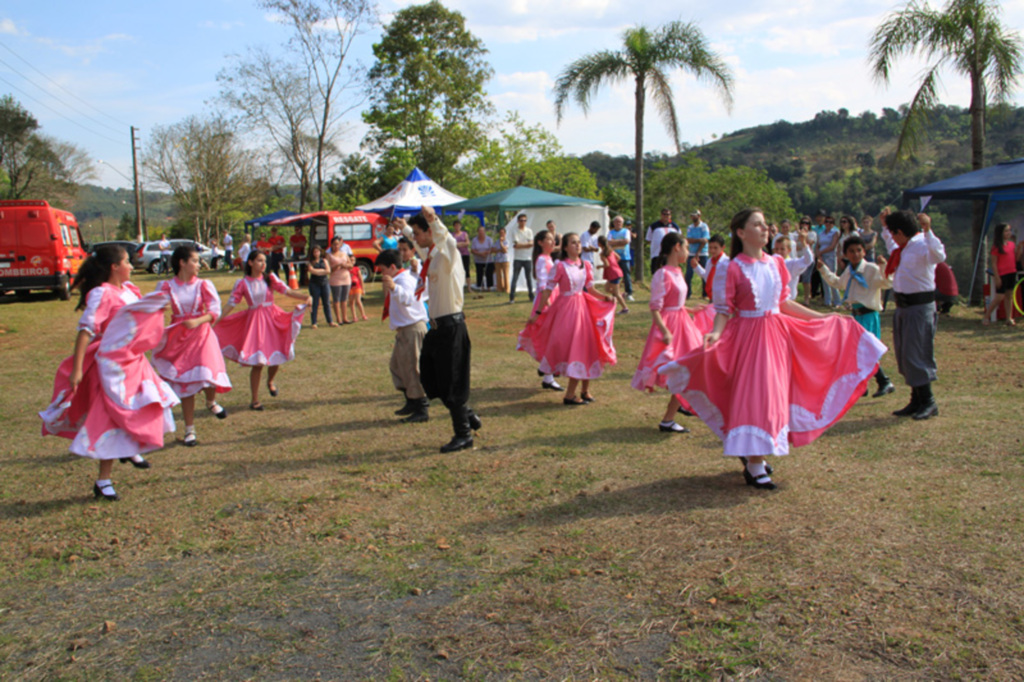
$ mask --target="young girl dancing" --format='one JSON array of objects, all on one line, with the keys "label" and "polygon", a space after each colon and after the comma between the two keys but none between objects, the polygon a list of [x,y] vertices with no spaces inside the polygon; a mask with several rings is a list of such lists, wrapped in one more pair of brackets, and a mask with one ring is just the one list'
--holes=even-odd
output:
[{"label": "young girl dancing", "polygon": [[619,288],[619,283],[623,276],[623,272],[619,262],[619,256],[609,246],[607,240],[604,236],[598,236],[599,253],[603,266],[603,276],[605,280],[605,289],[608,294],[621,305],[620,314],[628,313],[629,309]]},{"label": "young girl dancing", "polygon": [[[687,288],[682,270],[680,266],[688,258],[688,244],[679,233],[669,232],[662,241],[660,255],[663,263],[651,279],[651,296],[649,305],[653,320],[641,358],[631,384],[637,390],[652,391],[657,387],[666,387],[667,380],[656,371],[663,365],[702,346],[703,338],[684,306],[686,300]],[[673,394],[670,399],[663,418],[659,424],[659,430],[664,432],[687,433],[688,429],[675,422],[675,416],[682,404],[680,398]],[[686,409],[688,414],[692,414],[687,404]]]},{"label": "young girl dancing", "polygon": [[762,211],[750,208],[735,215],[731,224],[733,256],[727,274],[726,313],[717,313],[712,331],[704,338],[706,346],[661,367],[659,372],[667,377],[669,390],[682,396],[724,443],[724,455],[742,458],[746,483],[760,489],[775,489],[763,457],[788,454],[790,443],[798,446],[810,443],[841,418],[860,396],[886,349],[884,345],[848,316],[819,314],[789,299],[789,273],[781,258],[763,253],[768,234]]},{"label": "young girl dancing", "polygon": [[[527,352],[540,363],[540,372],[569,376],[569,380],[563,405],[579,405],[595,401],[589,389],[590,381],[601,376],[604,366],[616,364],[616,354],[612,339],[616,305],[611,297],[597,293],[593,286],[592,266],[580,257],[580,237],[572,232],[563,237],[561,258],[555,267],[555,272],[538,298],[540,302],[520,336],[519,348]],[[578,398],[575,391],[580,383],[581,394]],[[557,286],[558,296],[553,295]]]},{"label": "young girl dancing", "polygon": [[[274,380],[281,365],[294,358],[294,344],[301,328],[301,321],[307,306],[312,301],[309,296],[289,288],[275,275],[266,273],[267,261],[263,251],[254,251],[249,256],[244,267],[246,276],[237,282],[230,296],[222,318],[218,320],[215,328],[224,356],[244,366],[250,366],[251,410],[264,410],[259,398],[259,391],[263,366],[268,366],[267,388],[272,398],[279,394]],[[273,295],[275,291],[304,302],[289,313],[274,304]],[[249,308],[234,314],[227,314],[244,298]]]},{"label": "young girl dancing", "polygon": [[141,299],[139,290],[128,281],[133,268],[127,253],[121,246],[101,246],[84,261],[75,277],[73,286],[81,289],[81,298],[76,310],[84,310],[79,322],[73,355],[62,362],[57,371],[51,404],[39,414],[43,420],[43,435],[51,434],[71,439],[70,451],[78,455],[99,460],[99,475],[93,487],[94,497],[112,501],[120,499],[111,480],[113,459],[131,463],[137,468],[149,468],[151,464],[140,455],[162,447],[164,433],[175,431],[171,408],[179,402],[170,386],[159,378],[144,355],[160,341],[163,330],[163,310],[168,302],[166,295],[157,293]]},{"label": "young girl dancing", "polygon": [[[555,238],[548,230],[542,230],[535,235],[533,254],[535,277],[539,291],[544,291],[555,270],[555,264],[551,256],[554,249]],[[542,388],[552,390],[563,391],[563,387],[557,383],[553,373],[538,370],[538,374],[542,376]],[[543,307],[541,296],[536,296],[533,303],[531,315],[549,307],[552,301],[557,298],[558,292],[557,284]],[[525,350],[528,342],[524,336],[527,332],[520,332],[516,350]]]},{"label": "young girl dancing", "polygon": [[192,447],[198,444],[194,426],[195,398],[201,390],[205,395],[207,409],[219,419],[227,418],[227,411],[216,402],[216,394],[231,391],[231,383],[227,374],[223,355],[211,325],[220,316],[221,308],[219,296],[211,281],[198,278],[200,263],[199,254],[193,245],[185,245],[175,249],[171,256],[170,262],[174,277],[160,282],[155,290],[169,295],[171,304],[171,325],[167,327],[160,345],[153,351],[153,364],[159,374],[171,387],[181,401],[185,425],[184,445]]}]

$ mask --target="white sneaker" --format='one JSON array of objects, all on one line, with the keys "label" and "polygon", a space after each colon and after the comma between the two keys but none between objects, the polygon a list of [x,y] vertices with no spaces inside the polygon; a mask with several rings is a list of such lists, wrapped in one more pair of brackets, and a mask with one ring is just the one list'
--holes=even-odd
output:
[{"label": "white sneaker", "polygon": [[635,299],[633,295],[627,295],[626,298],[627,301],[635,301]]}]

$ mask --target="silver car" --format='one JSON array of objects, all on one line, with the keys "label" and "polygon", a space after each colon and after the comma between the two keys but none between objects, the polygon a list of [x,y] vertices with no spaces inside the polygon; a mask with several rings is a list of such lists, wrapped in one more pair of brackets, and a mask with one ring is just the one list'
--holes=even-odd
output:
[{"label": "silver car", "polygon": [[[148,272],[155,274],[159,272],[160,264],[160,252],[159,241],[148,241],[143,243],[142,247],[139,252],[141,256],[141,267]],[[172,253],[178,246],[190,245],[197,249],[201,261],[209,268],[213,255],[211,249],[189,239],[170,239],[171,249]]]}]

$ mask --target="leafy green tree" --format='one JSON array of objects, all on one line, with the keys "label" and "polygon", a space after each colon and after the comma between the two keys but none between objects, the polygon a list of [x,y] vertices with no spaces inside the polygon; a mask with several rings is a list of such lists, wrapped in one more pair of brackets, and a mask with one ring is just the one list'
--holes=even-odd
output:
[{"label": "leafy green tree", "polygon": [[[604,50],[581,57],[563,70],[556,82],[556,116],[560,122],[570,99],[580,106],[585,113],[589,111],[591,98],[602,84],[620,82],[632,79],[634,83],[635,171],[636,221],[639,229],[643,227],[644,193],[643,165],[644,161],[644,118],[647,95],[651,97],[675,142],[677,150],[681,151],[678,120],[669,79],[669,70],[681,69],[714,86],[730,109],[732,101],[732,75],[723,60],[711,49],[701,30],[695,24],[676,21],[653,30],[641,25],[627,29],[623,35],[623,47],[617,51]],[[637,281],[642,281],[645,259],[641,240],[635,263]]]},{"label": "leafy green tree", "polygon": [[521,185],[526,185],[537,189],[587,198],[598,198],[597,182],[593,175],[578,159],[565,155],[556,137],[541,125],[527,125],[516,112],[507,112],[504,121],[497,128],[497,134],[483,142],[454,172],[448,186],[453,192],[471,197],[498,191]]},{"label": "leafy green tree", "polygon": [[698,208],[713,232],[726,233],[733,215],[744,208],[752,205],[761,207],[770,221],[796,217],[796,213],[785,189],[768,178],[764,171],[742,166],[726,166],[712,171],[707,163],[693,155],[687,155],[678,167],[651,171],[646,198],[651,204],[684,207],[686,213]]},{"label": "leafy green tree", "polygon": [[[1024,66],[1024,45],[1017,32],[1001,24],[999,4],[985,0],[950,0],[942,10],[935,10],[923,2],[913,0],[902,9],[888,15],[871,37],[870,56],[874,75],[880,82],[887,83],[896,60],[905,56],[918,54],[930,61],[904,118],[898,145],[897,158],[915,146],[927,115],[938,103],[939,73],[946,68],[970,79],[971,158],[972,170],[984,167],[985,119],[988,103],[1005,101],[1019,80]],[[975,202],[974,219],[972,227],[972,247],[975,257],[980,249],[984,215],[984,202]],[[982,289],[974,286],[978,298]]]},{"label": "leafy green tree", "polygon": [[372,46],[376,60],[367,76],[371,107],[362,116],[371,128],[363,143],[371,153],[379,154],[398,149],[408,152],[423,171],[442,185],[460,160],[484,140],[483,121],[492,111],[483,88],[493,72],[485,57],[487,51],[482,42],[466,28],[464,15],[446,8],[437,0],[410,6],[398,11],[379,42]]},{"label": "leafy green tree", "polygon": [[328,192],[325,202],[325,208],[332,210],[350,211],[356,206],[364,204],[379,196],[374,191],[377,181],[377,174],[370,160],[360,154],[352,154],[345,157],[342,161],[339,175],[332,178],[327,185]]},{"label": "leafy green tree", "polygon": [[72,207],[79,184],[95,178],[95,171],[87,153],[72,144],[40,134],[38,120],[10,95],[0,96],[0,199],[42,199],[63,207]]}]

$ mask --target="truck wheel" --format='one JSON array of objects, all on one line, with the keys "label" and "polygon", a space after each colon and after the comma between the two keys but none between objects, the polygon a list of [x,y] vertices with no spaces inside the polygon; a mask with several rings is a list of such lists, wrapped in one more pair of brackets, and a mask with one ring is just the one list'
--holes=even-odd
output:
[{"label": "truck wheel", "polygon": [[68,278],[63,278],[61,284],[55,291],[56,294],[59,300],[66,301],[70,300],[71,296],[70,286],[70,282]]},{"label": "truck wheel", "polygon": [[374,274],[373,266],[367,261],[363,260],[359,260],[356,265],[359,269],[362,280],[366,283],[372,282]]}]

